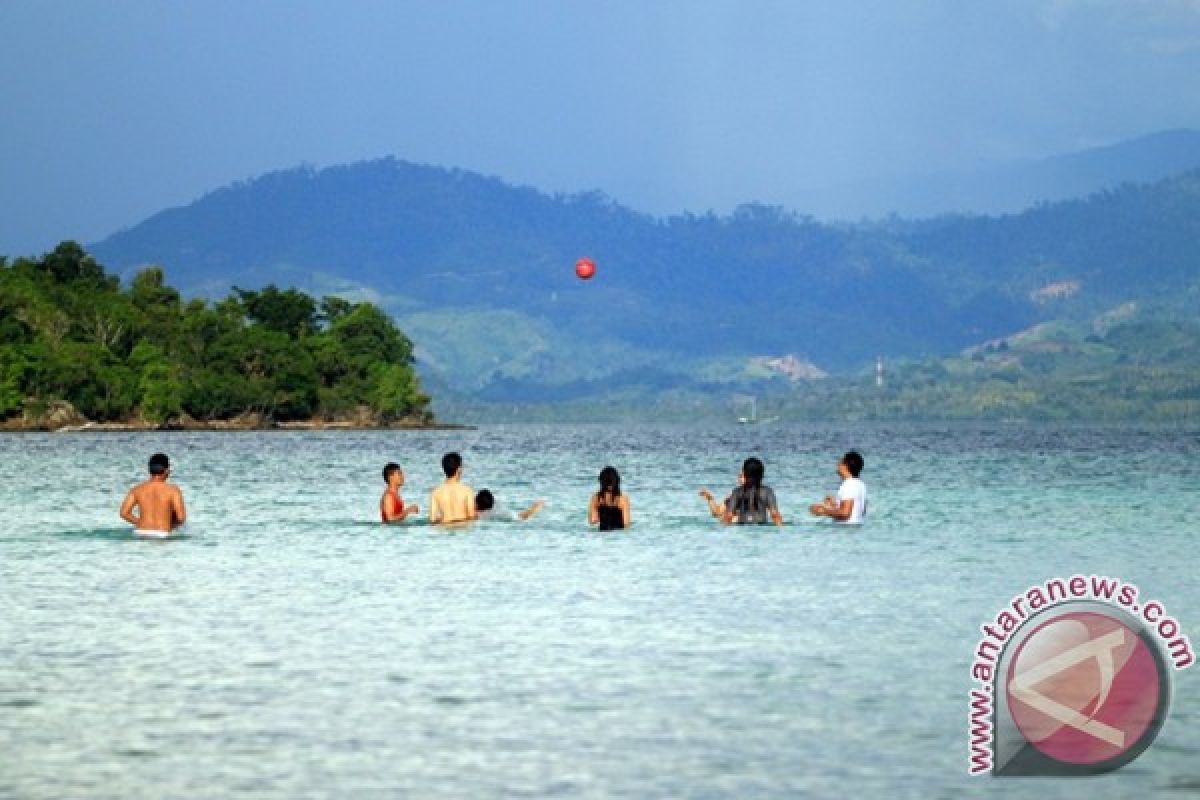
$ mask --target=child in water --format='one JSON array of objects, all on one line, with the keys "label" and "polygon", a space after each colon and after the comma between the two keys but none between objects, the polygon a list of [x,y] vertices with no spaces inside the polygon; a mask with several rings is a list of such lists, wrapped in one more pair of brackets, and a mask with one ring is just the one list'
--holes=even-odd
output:
[{"label": "child in water", "polygon": [[778,508],[774,490],[762,483],[766,467],[760,459],[752,457],[746,460],[738,477],[738,485],[725,500],[724,504],[719,504],[708,489],[702,488],[699,493],[706,501],[713,516],[718,518],[725,524],[766,524],[770,522],[778,526],[783,525],[783,518]]},{"label": "child in water", "polygon": [[404,473],[399,465],[393,462],[386,465],[383,469],[383,478],[388,486],[380,499],[380,510],[383,523],[394,523],[403,522],[408,516],[420,513],[417,505],[413,504],[406,507],[398,491],[405,483]]},{"label": "child in water", "polygon": [[628,528],[631,524],[631,511],[628,497],[621,493],[619,472],[612,466],[606,466],[599,475],[600,490],[591,497],[588,515],[589,525],[597,525],[600,531],[607,531]]}]

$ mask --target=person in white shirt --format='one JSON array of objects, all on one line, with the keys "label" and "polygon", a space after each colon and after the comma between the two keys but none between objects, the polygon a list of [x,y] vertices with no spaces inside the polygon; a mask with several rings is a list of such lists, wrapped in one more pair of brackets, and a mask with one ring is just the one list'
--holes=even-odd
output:
[{"label": "person in white shirt", "polygon": [[822,503],[815,503],[810,506],[810,511],[814,516],[831,518],[836,522],[846,524],[861,524],[866,516],[868,507],[867,488],[864,482],[858,477],[864,466],[864,459],[857,451],[848,451],[837,464],[837,472],[843,480],[836,497],[827,496]]},{"label": "person in white shirt", "polygon": [[475,496],[476,520],[497,519],[511,521],[526,521],[541,511],[545,504],[543,500],[537,500],[530,506],[522,511],[512,512],[496,508],[494,495],[486,488],[479,491]]}]

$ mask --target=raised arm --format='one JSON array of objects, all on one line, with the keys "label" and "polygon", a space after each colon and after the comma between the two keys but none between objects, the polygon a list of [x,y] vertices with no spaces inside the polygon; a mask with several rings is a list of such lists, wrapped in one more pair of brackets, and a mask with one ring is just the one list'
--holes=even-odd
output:
[{"label": "raised arm", "polygon": [[717,501],[713,494],[706,488],[701,488],[698,495],[705,500],[708,506],[711,515],[715,518],[722,519],[725,512],[725,507]]},{"label": "raised arm", "polygon": [[537,500],[526,509],[518,513],[517,515],[520,520],[526,521],[541,511],[545,504],[543,500]]}]

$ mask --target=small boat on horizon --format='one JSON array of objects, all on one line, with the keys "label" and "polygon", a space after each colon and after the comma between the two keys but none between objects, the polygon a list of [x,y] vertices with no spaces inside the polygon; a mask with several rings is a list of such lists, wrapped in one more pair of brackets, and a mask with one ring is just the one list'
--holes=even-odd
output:
[{"label": "small boat on horizon", "polygon": [[777,416],[759,418],[757,414],[757,407],[756,398],[752,396],[747,399],[749,399],[751,408],[749,416],[739,416],[737,420],[739,424],[745,425],[764,424],[778,420]]}]

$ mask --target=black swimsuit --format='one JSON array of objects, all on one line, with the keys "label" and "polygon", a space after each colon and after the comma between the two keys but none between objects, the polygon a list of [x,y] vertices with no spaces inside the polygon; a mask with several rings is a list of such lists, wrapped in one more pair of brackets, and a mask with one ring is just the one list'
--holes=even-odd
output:
[{"label": "black swimsuit", "polygon": [[599,497],[597,500],[597,508],[599,523],[599,531],[621,530],[625,528],[623,510],[617,505],[607,505]]}]

